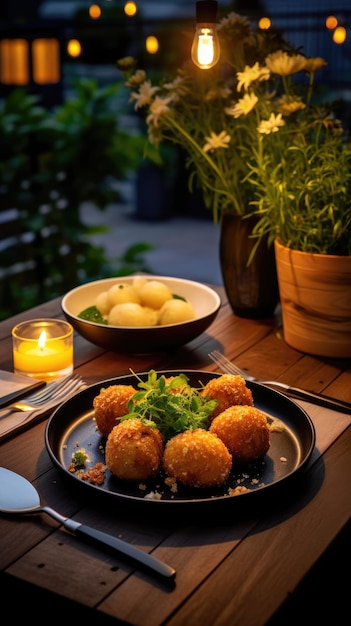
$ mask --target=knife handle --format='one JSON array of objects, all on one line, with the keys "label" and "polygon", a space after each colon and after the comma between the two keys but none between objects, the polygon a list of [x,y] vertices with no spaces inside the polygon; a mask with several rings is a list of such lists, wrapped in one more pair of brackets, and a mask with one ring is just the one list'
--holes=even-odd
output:
[{"label": "knife handle", "polygon": [[336,399],[332,397],[314,392],[301,389],[297,387],[288,387],[285,391],[294,397],[302,399],[324,407],[336,410],[351,415],[351,403],[344,401]]},{"label": "knife handle", "polygon": [[154,557],[150,554],[131,544],[118,538],[83,524],[74,524],[74,528],[70,528],[78,536],[82,536],[82,538],[88,539],[97,544],[101,544],[127,556],[132,559],[151,569],[158,574],[170,580],[175,578],[176,572],[172,567]]}]

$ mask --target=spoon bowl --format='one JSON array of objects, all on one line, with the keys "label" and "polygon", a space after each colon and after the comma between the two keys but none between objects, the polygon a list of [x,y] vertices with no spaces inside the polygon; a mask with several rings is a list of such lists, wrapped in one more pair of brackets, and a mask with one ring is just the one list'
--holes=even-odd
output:
[{"label": "spoon bowl", "polygon": [[0,512],[10,514],[34,514],[45,513],[50,516],[61,524],[71,533],[78,536],[87,541],[102,545],[123,554],[146,567],[152,570],[159,575],[169,580],[173,580],[176,573],[174,569],[151,555],[136,547],[118,538],[65,517],[53,509],[49,507],[41,505],[39,493],[29,481],[20,475],[0,466]]}]

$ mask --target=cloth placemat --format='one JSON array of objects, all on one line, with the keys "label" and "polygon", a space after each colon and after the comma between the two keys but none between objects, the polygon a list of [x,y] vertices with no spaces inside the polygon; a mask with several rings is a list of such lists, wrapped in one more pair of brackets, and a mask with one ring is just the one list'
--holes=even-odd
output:
[{"label": "cloth placemat", "polygon": [[[51,404],[46,404],[44,408],[37,409],[32,411],[15,411],[0,419],[0,441],[1,441],[11,436],[46,417],[48,417],[53,410],[58,406],[64,402],[62,401],[58,402],[54,400]],[[67,395],[65,401],[88,386],[84,383],[72,393]]]},{"label": "cloth placemat", "polygon": [[4,370],[0,370],[0,408],[4,407],[8,404],[46,385],[45,381],[40,380],[24,375]]}]

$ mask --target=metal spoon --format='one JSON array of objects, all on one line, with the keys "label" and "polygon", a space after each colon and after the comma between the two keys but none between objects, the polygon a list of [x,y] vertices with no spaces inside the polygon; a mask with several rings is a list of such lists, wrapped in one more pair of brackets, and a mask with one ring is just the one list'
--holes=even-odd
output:
[{"label": "metal spoon", "polygon": [[40,505],[40,499],[39,494],[33,485],[26,479],[20,475],[0,466],[0,512],[11,514],[15,514],[46,513],[65,527],[70,532],[86,540],[106,546],[121,553],[151,569],[158,574],[171,580],[175,577],[176,571],[171,567],[151,555],[136,547],[120,539],[91,527],[84,525],[69,518],[64,517],[52,508]]}]

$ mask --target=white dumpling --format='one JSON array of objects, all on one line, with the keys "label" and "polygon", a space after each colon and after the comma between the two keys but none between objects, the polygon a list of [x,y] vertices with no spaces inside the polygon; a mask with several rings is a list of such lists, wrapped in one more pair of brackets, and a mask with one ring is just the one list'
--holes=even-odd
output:
[{"label": "white dumpling", "polygon": [[106,316],[110,310],[111,306],[108,295],[108,291],[103,291],[105,292],[102,292],[96,297],[95,304],[96,307],[102,315]]},{"label": "white dumpling", "polygon": [[117,304],[128,302],[140,303],[140,299],[136,291],[131,284],[121,282],[116,284],[109,288],[108,293],[109,302],[111,307]]},{"label": "white dumpling", "polygon": [[165,302],[172,299],[172,293],[166,285],[160,281],[156,280],[149,280],[142,286],[139,292],[142,305],[150,307],[154,309],[160,309]]},{"label": "white dumpling", "polygon": [[140,291],[144,285],[145,285],[148,280],[145,276],[136,276],[133,278],[132,285],[133,287],[138,294],[140,293]]},{"label": "white dumpling", "polygon": [[181,323],[195,319],[195,312],[191,304],[185,301],[178,299],[173,299],[164,303],[164,304],[159,312],[159,324],[161,325]]},{"label": "white dumpling", "polygon": [[141,306],[139,303],[131,302],[126,302],[115,305],[110,311],[108,317],[108,325],[133,327],[154,326],[157,324],[157,312],[149,308]]}]

